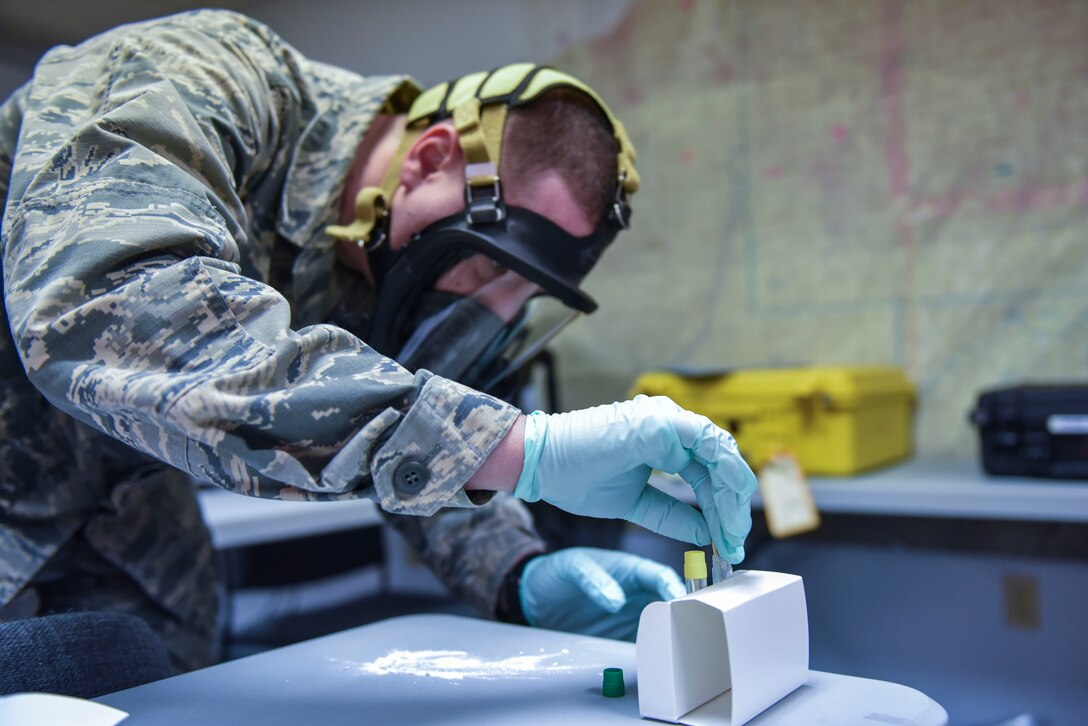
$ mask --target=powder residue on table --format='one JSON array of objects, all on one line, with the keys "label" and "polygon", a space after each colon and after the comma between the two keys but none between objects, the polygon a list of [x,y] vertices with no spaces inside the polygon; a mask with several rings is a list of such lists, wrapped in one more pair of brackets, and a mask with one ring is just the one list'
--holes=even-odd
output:
[{"label": "powder residue on table", "polygon": [[520,655],[491,660],[477,656],[461,650],[423,650],[419,651],[395,650],[370,662],[352,664],[361,672],[373,675],[409,675],[439,678],[447,680],[482,679],[492,679],[516,677],[537,678],[546,674],[573,670],[575,666],[561,663],[570,652],[565,648],[561,652]]}]

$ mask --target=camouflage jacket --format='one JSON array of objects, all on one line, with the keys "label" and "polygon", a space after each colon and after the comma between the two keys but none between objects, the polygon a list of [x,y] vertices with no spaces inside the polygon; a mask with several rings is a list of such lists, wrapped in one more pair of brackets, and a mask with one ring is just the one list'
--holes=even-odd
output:
[{"label": "camouflage jacket", "polygon": [[[431,516],[444,507],[474,508],[412,526],[414,541],[425,549],[435,569],[480,607],[490,612],[502,573],[526,552],[543,549],[519,503],[507,497],[479,509],[461,488],[510,428],[519,412],[510,405],[424,371],[413,375],[345,330],[327,323],[345,273],[323,228],[336,220],[345,177],[357,147],[377,112],[399,112],[418,91],[407,77],[365,77],[305,59],[267,28],[234,12],[198,11],[113,30],[75,47],[57,47],[41,58],[32,80],[0,108],[0,182],[3,193],[2,262],[7,321],[0,342],[0,604],[8,601],[81,526],[98,549],[128,568],[149,593],[177,611],[198,607],[186,593],[199,566],[185,549],[205,537],[189,487],[172,480],[169,467],[246,495],[294,500],[375,499],[385,512]],[[396,475],[406,461],[424,472],[421,489]]]}]

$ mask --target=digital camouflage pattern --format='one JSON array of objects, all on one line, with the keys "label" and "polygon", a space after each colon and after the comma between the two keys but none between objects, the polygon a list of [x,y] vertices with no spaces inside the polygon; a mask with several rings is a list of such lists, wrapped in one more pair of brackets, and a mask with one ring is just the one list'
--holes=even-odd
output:
[{"label": "digital camouflage pattern", "polygon": [[[9,602],[77,531],[106,559],[123,568],[158,604],[200,629],[213,630],[215,607],[211,550],[186,473],[246,495],[296,500],[372,498],[388,512],[431,516],[443,507],[474,507],[462,486],[510,428],[519,412],[507,404],[423,371],[414,376],[329,320],[343,300],[336,295],[361,285],[336,263],[335,244],[322,230],[336,219],[341,192],[354,152],[376,113],[402,111],[418,91],[407,77],[363,77],[303,58],[267,28],[233,12],[199,11],[113,30],[77,46],[53,48],[38,64],[33,79],[0,108],[0,184],[6,184],[2,236],[6,320],[0,350],[0,605]],[[525,552],[542,548],[518,502],[506,501],[411,524],[411,537],[445,579],[484,609],[493,608],[497,578]],[[422,491],[407,496],[393,486],[393,471],[407,456],[425,461],[430,475]]]},{"label": "digital camouflage pattern", "polygon": [[547,545],[537,532],[531,515],[523,502],[501,492],[486,506],[475,508],[453,508],[441,510],[435,517],[419,517],[389,514],[386,518],[403,535],[412,547],[449,590],[469,602],[482,613],[493,616],[496,612],[497,600],[505,575],[524,557],[545,551]]}]

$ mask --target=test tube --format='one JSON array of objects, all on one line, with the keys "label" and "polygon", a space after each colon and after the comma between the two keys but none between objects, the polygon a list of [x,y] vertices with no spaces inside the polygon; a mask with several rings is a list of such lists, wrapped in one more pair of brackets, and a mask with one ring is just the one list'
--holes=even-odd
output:
[{"label": "test tube", "polygon": [[714,545],[712,543],[712,565],[711,569],[712,583],[716,585],[732,576],[733,570],[732,565],[718,554]]},{"label": "test tube", "polygon": [[686,593],[692,593],[707,586],[707,574],[705,554],[702,550],[690,550],[684,552],[684,574]]}]

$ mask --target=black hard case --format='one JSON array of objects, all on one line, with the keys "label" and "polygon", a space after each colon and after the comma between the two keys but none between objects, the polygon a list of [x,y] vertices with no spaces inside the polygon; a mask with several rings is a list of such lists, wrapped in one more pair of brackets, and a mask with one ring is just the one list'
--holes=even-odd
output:
[{"label": "black hard case", "polygon": [[982,392],[970,418],[979,431],[982,465],[987,474],[996,475],[1088,479],[1088,384],[1052,385],[1033,385],[1029,384]]}]

